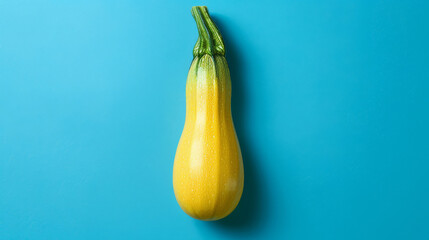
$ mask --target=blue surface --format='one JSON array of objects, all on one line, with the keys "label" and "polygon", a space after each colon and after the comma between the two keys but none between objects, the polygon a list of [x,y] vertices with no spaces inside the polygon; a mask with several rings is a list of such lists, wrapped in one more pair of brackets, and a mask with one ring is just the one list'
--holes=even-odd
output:
[{"label": "blue surface", "polygon": [[[259,1],[234,2],[226,1],[101,1],[0,1],[0,239],[286,239],[291,240],[312,239],[429,239],[429,4],[422,1],[282,1],[266,3]],[[233,116],[243,152],[246,178],[244,195],[238,208],[230,217],[218,222],[198,222],[182,212],[175,200],[172,185],[173,159],[185,118],[185,82],[198,32],[190,13],[191,5],[207,5],[224,36],[233,84]]]}]

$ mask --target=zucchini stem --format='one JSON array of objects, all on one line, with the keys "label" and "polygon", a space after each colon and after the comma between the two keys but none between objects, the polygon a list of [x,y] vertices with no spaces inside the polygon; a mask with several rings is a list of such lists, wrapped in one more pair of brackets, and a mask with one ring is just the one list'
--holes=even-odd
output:
[{"label": "zucchini stem", "polygon": [[197,42],[194,48],[193,53],[194,57],[200,57],[204,55],[204,54],[208,54],[212,56],[218,55],[225,56],[225,49],[222,37],[218,29],[212,20],[209,14],[208,10],[206,6],[193,6],[191,12],[196,22],[199,34]]}]

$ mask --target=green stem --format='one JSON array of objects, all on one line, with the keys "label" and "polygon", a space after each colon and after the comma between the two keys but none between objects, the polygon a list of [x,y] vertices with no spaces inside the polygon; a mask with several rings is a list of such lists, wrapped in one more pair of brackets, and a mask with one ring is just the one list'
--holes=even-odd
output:
[{"label": "green stem", "polygon": [[193,6],[191,12],[196,22],[199,34],[197,42],[194,48],[193,53],[194,57],[200,57],[204,55],[204,54],[208,54],[212,56],[217,55],[225,56],[225,49],[222,37],[218,29],[210,17],[208,10],[206,6]]}]

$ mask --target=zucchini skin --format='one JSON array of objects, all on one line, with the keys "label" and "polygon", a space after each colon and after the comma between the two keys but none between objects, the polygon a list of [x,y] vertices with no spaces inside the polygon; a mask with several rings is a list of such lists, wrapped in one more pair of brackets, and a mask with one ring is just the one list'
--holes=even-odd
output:
[{"label": "zucchini skin", "polygon": [[[192,217],[201,220],[211,221],[223,218],[230,214],[238,205],[243,191],[244,181],[244,173],[242,155],[234,127],[231,111],[231,80],[228,65],[224,55],[223,41],[221,36],[208,14],[207,7],[193,7],[192,12],[197,21],[200,37],[194,50],[194,57],[188,75],[186,86],[186,116],[185,125],[177,148],[173,170],[173,185],[176,199],[183,211]],[[210,42],[201,44],[204,40],[200,30],[205,31],[212,41],[211,51],[200,46],[209,46]],[[220,40],[221,46],[212,39],[217,35]],[[194,11],[199,11],[200,15]],[[204,29],[200,29],[202,24]]]}]

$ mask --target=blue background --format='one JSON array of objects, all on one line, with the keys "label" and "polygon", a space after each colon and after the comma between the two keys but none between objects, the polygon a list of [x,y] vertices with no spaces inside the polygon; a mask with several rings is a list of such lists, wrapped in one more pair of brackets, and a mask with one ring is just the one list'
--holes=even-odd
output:
[{"label": "blue background", "polygon": [[[80,1],[0,1],[0,239],[345,239],[429,239],[429,3],[422,1],[175,1]],[[226,219],[216,222],[201,222],[188,217],[176,203],[172,186],[172,170],[175,151],[184,124],[185,110],[185,82],[198,32],[189,10],[193,5],[207,5],[224,36],[233,85],[233,115],[244,158],[246,182],[243,198],[236,211]]]}]

